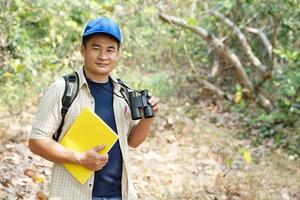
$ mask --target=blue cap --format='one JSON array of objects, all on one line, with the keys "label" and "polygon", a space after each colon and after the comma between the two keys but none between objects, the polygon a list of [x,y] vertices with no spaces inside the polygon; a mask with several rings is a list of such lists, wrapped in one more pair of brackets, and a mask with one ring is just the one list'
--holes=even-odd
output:
[{"label": "blue cap", "polygon": [[105,17],[101,17],[101,18],[94,19],[89,21],[86,26],[83,33],[82,38],[90,35],[96,33],[103,33],[108,34],[112,36],[120,43],[121,43],[121,34],[120,30],[119,25],[110,19]]}]

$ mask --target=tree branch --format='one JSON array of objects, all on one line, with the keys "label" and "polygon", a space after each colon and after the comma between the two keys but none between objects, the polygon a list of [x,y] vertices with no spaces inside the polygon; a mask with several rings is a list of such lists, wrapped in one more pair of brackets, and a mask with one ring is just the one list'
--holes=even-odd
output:
[{"label": "tree branch", "polygon": [[229,95],[228,95],[223,91],[211,83],[207,81],[202,79],[198,79],[194,77],[190,77],[188,78],[192,81],[196,81],[199,85],[208,90],[219,97],[220,98],[224,99],[225,98],[231,100],[232,100],[232,97]]},{"label": "tree branch", "polygon": [[195,65],[188,52],[186,45],[184,44],[183,46],[185,51],[186,57],[187,55],[188,60],[193,72],[197,74],[198,76],[200,74]]},{"label": "tree branch", "polygon": [[246,31],[251,32],[249,33],[257,34],[260,38],[262,41],[264,45],[267,50],[268,55],[270,60],[272,60],[272,53],[273,55],[272,49],[273,49],[272,45],[264,33],[262,29],[259,29],[251,27],[246,27]]},{"label": "tree branch", "polygon": [[159,16],[161,20],[170,24],[178,26],[184,28],[188,29],[195,33],[201,37],[206,40],[209,34],[208,33],[206,30],[200,27],[196,26],[192,26],[188,24],[185,20],[177,17],[172,16],[162,13],[160,13]]},{"label": "tree branch", "polygon": [[213,63],[211,73],[212,78],[215,80],[221,73],[220,67],[218,59],[214,58],[216,59],[213,59]]},{"label": "tree branch", "polygon": [[191,13],[190,11],[191,15],[189,16],[194,17],[195,16],[195,12],[197,5],[198,0],[193,0],[192,2],[191,9]]},{"label": "tree branch", "polygon": [[226,58],[234,67],[236,76],[240,84],[247,88],[250,92],[248,97],[252,97],[254,89],[252,84],[241,63],[238,57],[226,46],[224,44],[221,40],[217,38],[204,29],[198,26],[194,26],[190,25],[183,19],[165,14],[166,13],[160,13],[159,15],[160,19],[167,23],[175,25],[189,30],[195,33],[204,39],[208,44],[212,45],[217,56]]},{"label": "tree branch", "polygon": [[[277,16],[272,17],[274,18],[274,23],[272,37],[272,47],[275,48],[276,48],[276,37],[280,24],[280,18]],[[272,67],[274,67],[275,61],[275,54],[272,54]]]},{"label": "tree branch", "polygon": [[218,12],[214,11],[207,11],[218,18],[224,22],[230,27],[231,27],[241,43],[242,47],[244,50],[249,59],[252,63],[255,66],[262,76],[263,78],[267,70],[267,67],[257,58],[253,52],[251,47],[248,42],[246,37],[245,36],[237,26],[228,18],[222,14]]},{"label": "tree branch", "polygon": [[273,108],[273,107],[269,99],[268,99],[264,96],[263,95],[259,95],[259,102],[258,100],[259,105],[263,108],[268,112],[271,112]]}]

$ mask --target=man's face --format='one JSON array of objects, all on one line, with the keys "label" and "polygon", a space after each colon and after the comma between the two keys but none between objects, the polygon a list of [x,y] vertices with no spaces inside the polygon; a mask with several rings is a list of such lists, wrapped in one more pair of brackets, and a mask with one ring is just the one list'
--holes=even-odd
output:
[{"label": "man's face", "polygon": [[80,49],[81,53],[84,58],[84,64],[85,68],[88,72],[94,76],[108,76],[111,71],[113,70],[119,59],[119,53],[118,44],[116,40],[111,37],[104,35],[93,35],[88,41],[85,48],[82,44]]}]

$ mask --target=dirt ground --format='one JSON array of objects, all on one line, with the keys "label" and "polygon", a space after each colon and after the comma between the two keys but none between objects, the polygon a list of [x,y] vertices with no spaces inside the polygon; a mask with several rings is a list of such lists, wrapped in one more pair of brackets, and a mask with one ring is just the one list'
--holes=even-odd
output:
[{"label": "dirt ground", "polygon": [[[131,150],[132,171],[135,186],[140,199],[169,199],[230,200],[241,199],[300,200],[300,163],[299,158],[286,154],[281,150],[271,150],[262,146],[253,148],[248,140],[240,140],[235,136],[236,130],[233,120],[238,119],[228,117],[228,114],[220,114],[222,123],[217,124],[210,119],[215,114],[207,110],[197,117],[192,119],[183,114],[182,110],[173,111],[162,110],[163,116],[171,116],[173,117],[159,117],[151,135],[139,148]],[[30,108],[20,114],[0,113],[0,163],[0,199],[6,200],[15,199],[47,199],[49,182],[51,171],[51,163],[31,153],[27,146],[27,137],[30,131],[35,108]]]}]

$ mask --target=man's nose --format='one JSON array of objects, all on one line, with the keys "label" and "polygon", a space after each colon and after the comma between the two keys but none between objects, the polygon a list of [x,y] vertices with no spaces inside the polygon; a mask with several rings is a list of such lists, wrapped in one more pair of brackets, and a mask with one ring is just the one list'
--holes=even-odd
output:
[{"label": "man's nose", "polygon": [[100,51],[98,55],[98,58],[101,59],[107,59],[108,57],[106,53],[102,51]]}]

